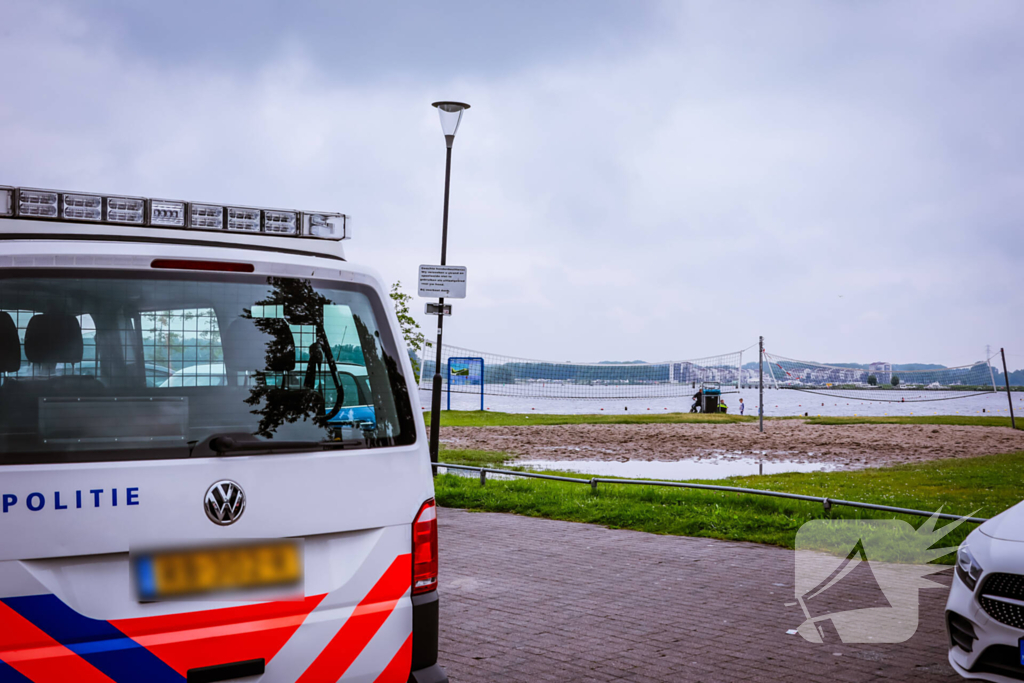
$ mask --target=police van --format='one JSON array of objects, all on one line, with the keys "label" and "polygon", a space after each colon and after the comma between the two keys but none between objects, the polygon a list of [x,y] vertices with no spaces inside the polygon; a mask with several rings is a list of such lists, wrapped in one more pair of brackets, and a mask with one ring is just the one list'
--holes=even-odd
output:
[{"label": "police van", "polygon": [[438,548],[432,475],[413,373],[396,317],[378,276],[346,260],[342,246],[352,227],[344,215],[0,186],[0,681],[143,681],[434,682],[447,680],[438,663]]}]

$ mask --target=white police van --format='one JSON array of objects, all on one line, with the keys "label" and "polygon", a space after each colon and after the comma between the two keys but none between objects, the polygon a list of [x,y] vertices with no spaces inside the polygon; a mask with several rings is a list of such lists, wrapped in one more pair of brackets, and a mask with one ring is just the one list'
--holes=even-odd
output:
[{"label": "white police van", "polygon": [[0,674],[0,681],[303,681],[445,682],[437,661],[437,534],[431,470],[413,375],[397,321],[378,276],[345,260],[341,242],[350,232],[347,216],[0,186]]}]

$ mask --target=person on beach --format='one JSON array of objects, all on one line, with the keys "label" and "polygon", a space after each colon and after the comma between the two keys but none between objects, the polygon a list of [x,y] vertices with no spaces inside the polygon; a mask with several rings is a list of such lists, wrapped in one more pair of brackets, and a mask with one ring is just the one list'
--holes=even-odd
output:
[{"label": "person on beach", "polygon": [[740,398],[739,401],[739,413],[741,416],[744,414],[745,406],[744,402],[742,398]]}]

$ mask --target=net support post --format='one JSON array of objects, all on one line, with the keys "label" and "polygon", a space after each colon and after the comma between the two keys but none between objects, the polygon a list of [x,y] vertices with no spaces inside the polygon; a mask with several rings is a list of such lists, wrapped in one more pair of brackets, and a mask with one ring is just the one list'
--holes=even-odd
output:
[{"label": "net support post", "polygon": [[1015,420],[1009,381],[1009,376],[1006,363],[1004,348],[1000,348],[1000,353],[1002,358],[1002,362],[1004,374],[1004,382],[1006,390],[1011,420],[1011,427],[1015,429]]},{"label": "net support post", "polygon": [[763,394],[763,363],[764,353],[763,336],[759,336],[759,382],[758,386],[759,390],[759,404],[758,408],[759,418],[759,431],[763,433],[763,415],[764,411]]}]

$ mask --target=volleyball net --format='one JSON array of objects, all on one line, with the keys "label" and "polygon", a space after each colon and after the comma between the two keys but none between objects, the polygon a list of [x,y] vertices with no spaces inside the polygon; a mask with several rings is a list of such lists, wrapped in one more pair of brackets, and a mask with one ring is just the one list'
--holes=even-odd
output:
[{"label": "volleyball net", "polygon": [[953,399],[998,391],[990,359],[963,366],[945,367],[940,365],[883,363],[830,365],[788,358],[771,354],[765,351],[765,386],[845,398],[881,402],[914,402]]},{"label": "volleyball net", "polygon": [[[589,363],[547,361],[495,354],[444,344],[442,350],[441,378],[444,392],[525,397],[579,399],[632,399],[692,396],[697,390],[717,386],[724,391],[758,387],[760,378],[757,347],[701,358],[655,362],[611,362]],[[764,352],[763,381],[766,389],[786,389],[859,400],[886,402],[935,401],[991,393],[997,390],[991,359],[957,367],[921,364],[826,364],[789,358]],[[420,369],[420,389],[431,390],[436,353],[431,342],[426,342]]]},{"label": "volleyball net", "polygon": [[[753,360],[753,369],[741,367],[744,352],[738,351],[704,358],[655,362],[613,362],[587,363],[544,361],[492,354],[443,344],[441,372],[443,389],[455,393],[484,393],[489,395],[581,399],[627,399],[690,396],[703,385],[718,383],[726,389],[757,380],[757,348],[747,350],[747,357]],[[433,380],[436,352],[430,342],[425,345],[419,388],[429,390]]]}]

